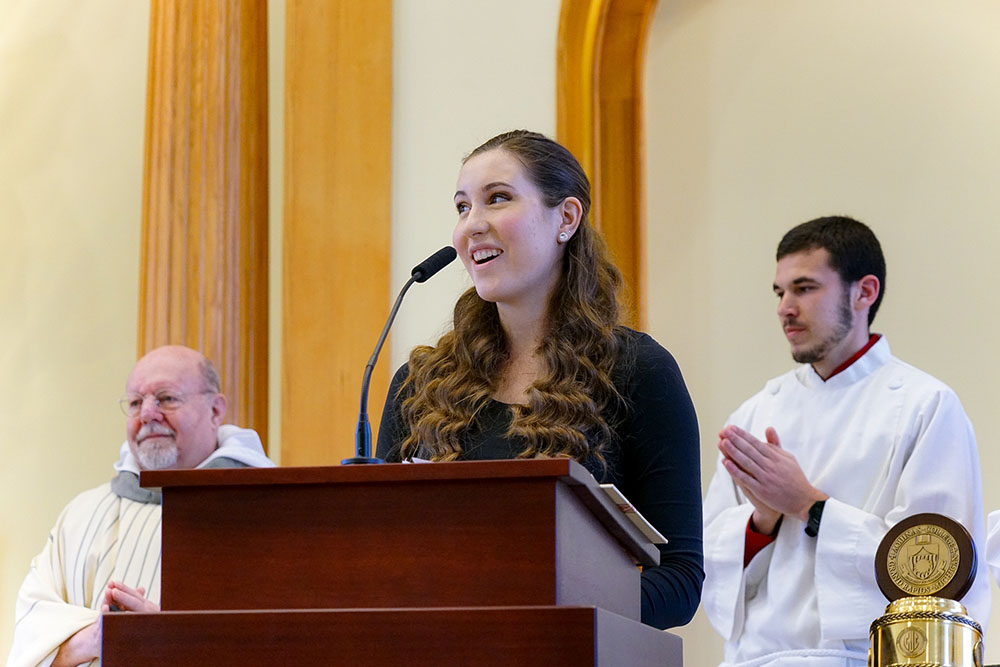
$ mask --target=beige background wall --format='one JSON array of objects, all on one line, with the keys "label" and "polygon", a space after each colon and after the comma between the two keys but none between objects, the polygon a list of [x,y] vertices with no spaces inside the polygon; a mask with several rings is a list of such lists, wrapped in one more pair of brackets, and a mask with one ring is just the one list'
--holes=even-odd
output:
[{"label": "beige background wall", "polygon": [[0,0],[0,314],[0,550],[0,655],[5,661],[12,631],[14,599],[31,557],[40,550],[61,507],[78,492],[108,479],[124,433],[124,419],[116,404],[135,356],[136,338],[138,255],[148,18],[148,3],[125,0]]},{"label": "beige background wall", "polygon": [[284,128],[285,6],[284,0],[268,0],[268,100],[269,213],[269,316],[268,347],[269,396],[267,448],[269,456],[280,464],[281,456],[281,397],[282,289],[283,154],[284,140]]},{"label": "beige background wall", "polygon": [[[135,355],[148,3],[125,0],[96,0],[83,6],[68,0],[0,0],[0,226],[4,239],[0,251],[0,449],[5,463],[0,469],[0,658],[8,653],[16,593],[31,557],[39,550],[61,507],[77,492],[108,479],[124,423],[116,403]],[[524,126],[554,132],[555,45],[559,0],[516,0],[504,12],[533,18],[516,29],[497,19],[492,2],[399,0],[395,7],[394,190],[372,206],[393,206],[394,223],[393,291],[402,285],[414,264],[449,241],[455,214],[451,201],[460,158],[481,141],[501,130]],[[280,238],[284,2],[269,0],[271,152],[271,382],[270,448],[279,458],[280,320]],[[397,325],[395,360],[387,349],[382,363],[401,362],[411,345],[434,340],[448,320],[454,300],[467,283],[457,265],[412,292]]]},{"label": "beige background wall", "polygon": [[[986,471],[998,465],[988,421],[998,397],[988,379],[1000,364],[987,332],[995,325],[989,293],[1000,205],[994,156],[1000,154],[994,119],[1000,116],[1000,54],[989,35],[1000,22],[1000,7],[990,2],[951,3],[886,0],[876,16],[859,3],[665,1],[652,28],[648,82],[649,143],[652,169],[649,208],[651,332],[675,353],[687,377],[702,423],[706,480],[714,457],[714,434],[727,413],[771,376],[788,368],[787,350],[773,319],[773,248],[780,234],[794,223],[822,213],[847,212],[870,222],[887,247],[890,291],[875,329],[889,333],[896,353],[955,386],[976,425]],[[148,6],[129,0],[0,0],[0,308],[0,507],[0,657],[8,651],[16,589],[60,508],[77,491],[107,479],[123,424],[115,404],[134,356]],[[414,264],[449,241],[454,219],[451,199],[460,158],[497,131],[521,126],[554,132],[554,60],[559,0],[515,0],[497,17],[494,3],[457,0],[397,0],[394,13],[393,191],[371,205],[393,207],[393,297]],[[397,367],[414,344],[432,342],[446,328],[455,297],[469,283],[457,263],[430,282],[415,287],[404,303],[385,362]],[[280,224],[282,0],[271,0],[272,224]],[[715,634],[701,619],[684,631],[689,665],[708,665],[718,652]],[[272,355],[272,398],[277,405],[281,361]],[[279,422],[272,409],[270,444],[276,452]],[[1000,491],[986,489],[987,507],[1000,507]],[[279,261],[280,235],[272,235],[272,263]],[[280,312],[280,290],[272,289],[272,313]],[[272,327],[271,349],[280,350],[279,327]],[[272,265],[273,286],[281,267]]]},{"label": "beige background wall", "polygon": [[[741,1],[661,1],[652,28],[647,74],[649,284],[660,286],[650,299],[650,330],[677,355],[697,406],[703,439],[703,475],[706,485],[715,465],[717,433],[728,414],[771,377],[793,366],[775,316],[774,251],[780,236],[793,225],[820,215],[846,213],[869,223],[881,239],[888,261],[887,292],[873,330],[887,334],[895,354],[954,386],[976,428],[984,473],[991,474],[1000,464],[993,424],[1000,395],[994,379],[1000,371],[994,331],[1000,323],[993,294],[1000,272],[994,257],[1000,244],[1000,131],[996,128],[1000,112],[1000,3],[895,0],[831,3],[767,0]],[[716,665],[722,649],[701,612],[693,625],[685,629],[687,665]],[[986,641],[988,662],[1000,657],[1000,623],[995,621]],[[1000,491],[994,483],[984,490],[986,508],[1000,508]]]},{"label": "beige background wall", "polygon": [[[452,201],[461,159],[479,144],[502,131],[525,127],[552,135],[555,130],[555,59],[560,0],[510,0],[499,9],[495,2],[458,0],[396,0],[394,10],[394,66],[392,236],[392,296],[406,282],[414,265],[444,245],[449,245],[457,216]],[[379,363],[391,363],[393,370],[404,362],[415,344],[432,344],[450,325],[453,305],[459,294],[471,284],[458,260],[433,279],[410,290],[394,325],[391,354]]]}]

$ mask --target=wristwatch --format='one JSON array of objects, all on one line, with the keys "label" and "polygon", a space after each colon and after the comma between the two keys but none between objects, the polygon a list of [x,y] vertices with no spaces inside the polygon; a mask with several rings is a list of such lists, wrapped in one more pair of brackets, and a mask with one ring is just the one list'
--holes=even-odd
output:
[{"label": "wristwatch", "polygon": [[818,534],[820,522],[825,504],[825,500],[821,500],[814,503],[810,508],[808,514],[808,520],[805,527],[804,532],[811,537],[816,537]]}]

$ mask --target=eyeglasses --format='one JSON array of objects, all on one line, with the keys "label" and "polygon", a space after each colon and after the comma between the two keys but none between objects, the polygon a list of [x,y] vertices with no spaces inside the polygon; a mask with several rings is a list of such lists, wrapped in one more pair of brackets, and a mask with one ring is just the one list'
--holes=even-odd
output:
[{"label": "eyeglasses", "polygon": [[[162,390],[152,394],[130,394],[118,401],[122,412],[129,417],[135,417],[140,413],[147,398],[153,398],[154,405],[163,412],[170,412],[178,410],[186,402],[187,398],[183,393],[167,390]],[[218,392],[210,390],[206,390],[193,395],[214,394]]]}]

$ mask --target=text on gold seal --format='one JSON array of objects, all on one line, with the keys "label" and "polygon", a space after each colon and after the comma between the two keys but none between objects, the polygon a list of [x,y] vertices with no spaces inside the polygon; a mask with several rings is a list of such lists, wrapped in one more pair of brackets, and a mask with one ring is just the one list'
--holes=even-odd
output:
[{"label": "text on gold seal", "polygon": [[933,595],[949,584],[956,574],[960,561],[960,555],[957,540],[949,532],[940,526],[929,524],[921,524],[910,527],[898,535],[891,545],[886,558],[887,572],[892,582],[900,589],[913,596],[922,596]]},{"label": "text on gold seal", "polygon": [[896,644],[899,651],[908,658],[913,658],[923,654],[927,644],[926,638],[922,632],[914,627],[909,627],[902,631],[896,639]]}]

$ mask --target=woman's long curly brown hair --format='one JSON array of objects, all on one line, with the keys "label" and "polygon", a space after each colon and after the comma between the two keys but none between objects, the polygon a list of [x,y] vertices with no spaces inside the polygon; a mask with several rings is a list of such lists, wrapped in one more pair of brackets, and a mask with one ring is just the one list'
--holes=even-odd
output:
[{"label": "woman's long curly brown hair", "polygon": [[[565,456],[581,461],[592,455],[603,461],[602,453],[613,438],[613,426],[606,419],[623,399],[612,381],[611,372],[622,355],[624,336],[619,322],[622,275],[609,259],[605,244],[589,223],[590,185],[582,167],[567,149],[541,134],[522,130],[499,134],[474,150],[463,161],[490,150],[505,150],[520,160],[530,180],[541,190],[546,206],[555,207],[568,197],[576,197],[583,207],[580,225],[566,244],[561,274],[549,304],[546,335],[537,351],[548,371],[529,387],[527,405],[512,406],[513,420],[506,436],[525,442],[519,457]],[[482,300],[473,287],[460,296],[454,310],[453,329],[439,340],[435,347],[419,346],[410,353],[408,378],[401,388],[402,416],[410,431],[399,452],[404,460],[420,451],[434,460],[453,460],[461,457],[463,437],[497,389],[509,359],[509,349],[496,304]]]}]

